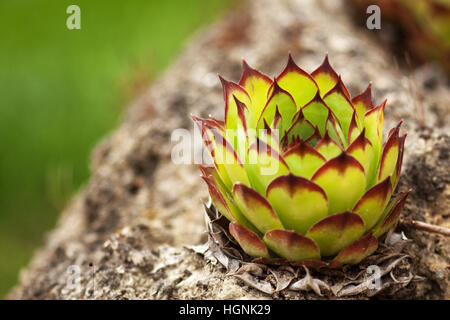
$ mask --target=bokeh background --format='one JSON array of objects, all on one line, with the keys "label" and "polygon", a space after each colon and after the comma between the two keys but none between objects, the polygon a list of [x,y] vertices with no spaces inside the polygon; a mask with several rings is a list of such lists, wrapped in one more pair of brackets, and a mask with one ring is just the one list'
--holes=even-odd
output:
[{"label": "bokeh background", "polygon": [[[43,235],[54,226],[60,211],[89,176],[89,154],[94,145],[117,124],[128,103],[142,91],[170,62],[181,49],[188,36],[198,28],[212,21],[236,1],[230,0],[132,0],[128,1],[86,0],[0,0],[0,298],[4,296],[16,282],[19,270],[28,263],[34,250],[43,243]],[[76,3],[81,9],[81,30],[67,30],[66,25],[66,7]]]}]

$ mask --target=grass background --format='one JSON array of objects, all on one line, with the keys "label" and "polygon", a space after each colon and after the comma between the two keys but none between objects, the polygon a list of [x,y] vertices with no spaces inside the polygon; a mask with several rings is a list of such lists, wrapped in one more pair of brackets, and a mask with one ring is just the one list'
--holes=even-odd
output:
[{"label": "grass background", "polygon": [[[34,250],[43,243],[43,234],[54,226],[59,212],[71,196],[89,177],[88,163],[90,151],[99,139],[116,125],[128,101],[147,85],[170,61],[181,48],[184,40],[196,28],[211,21],[222,11],[229,7],[232,0],[172,0],[168,1],[146,0],[115,1],[99,0],[0,0],[0,298],[4,296],[16,282],[19,270],[28,263]],[[81,30],[67,30],[66,25],[66,9],[72,3],[81,7]]]}]

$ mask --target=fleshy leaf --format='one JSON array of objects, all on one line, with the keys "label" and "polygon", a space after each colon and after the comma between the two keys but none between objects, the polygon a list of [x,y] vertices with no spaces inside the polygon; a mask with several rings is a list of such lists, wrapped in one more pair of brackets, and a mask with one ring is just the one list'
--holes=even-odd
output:
[{"label": "fleshy leaf", "polygon": [[214,180],[213,181],[215,186],[217,187],[221,194],[225,195],[226,194],[230,194],[230,190],[228,190],[226,186],[222,180],[218,171],[216,167],[212,167],[204,166],[200,164],[197,164],[197,165],[201,171],[203,176],[205,177],[209,177]]},{"label": "fleshy leaf", "polygon": [[318,127],[321,135],[322,136],[325,134],[326,124],[330,111],[328,107],[325,103],[320,96],[319,91],[314,98],[310,102],[300,109],[304,116],[309,122]]},{"label": "fleshy leaf", "polygon": [[290,123],[297,109],[294,101],[290,93],[280,88],[277,82],[278,81],[274,81],[273,88],[272,92],[264,108],[258,121],[257,129],[263,128],[264,120],[268,123],[272,123],[274,119],[276,114],[277,108],[282,118],[286,123]]},{"label": "fleshy leaf", "polygon": [[382,218],[378,223],[373,230],[374,236],[378,238],[386,232],[393,226],[397,223],[404,206],[407,197],[410,191],[407,192],[399,193],[394,201],[392,199],[393,206],[392,204],[387,206],[387,209],[390,209],[385,216],[384,214]]},{"label": "fleshy leaf", "polygon": [[368,87],[361,93],[353,98],[352,101],[360,121],[363,122],[366,113],[373,108],[372,96],[371,91],[371,83],[369,83]]},{"label": "fleshy leaf", "polygon": [[213,182],[211,177],[202,176],[203,180],[207,183],[209,193],[212,200],[215,206],[219,211],[221,213],[230,221],[235,221],[237,220],[232,213],[223,195],[218,189],[215,183]]},{"label": "fleshy leaf", "polygon": [[[236,104],[238,113],[237,128],[236,130],[225,130],[225,138],[234,148],[239,158],[245,159],[247,152],[249,144],[249,135],[247,120],[249,114],[247,106],[243,103],[233,96]],[[253,141],[255,138],[253,136]]]},{"label": "fleshy leaf", "polygon": [[327,198],[324,191],[319,186],[307,179],[289,174],[275,179],[267,188],[267,198],[278,215],[286,229],[290,229],[303,234],[315,223],[327,216],[328,208]]},{"label": "fleshy leaf", "polygon": [[379,160],[379,155],[381,155],[383,126],[384,109],[386,104],[387,99],[383,101],[380,105],[372,109],[366,113],[363,121],[366,132],[365,136],[371,143],[375,151],[375,153],[378,157],[376,163],[377,165]]},{"label": "fleshy leaf", "polygon": [[349,212],[344,212],[331,215],[313,225],[306,234],[306,237],[313,239],[319,247],[322,257],[330,256],[336,254],[344,248],[358,239],[364,234],[365,228],[363,220],[356,214]]},{"label": "fleshy leaf", "polygon": [[217,120],[213,119],[204,119],[191,115],[192,118],[197,125],[201,133],[204,144],[208,151],[212,152],[212,145],[211,145],[213,137],[211,130],[213,128],[217,129],[221,134],[225,134],[225,129]]},{"label": "fleshy leaf", "polygon": [[214,137],[213,145],[214,157],[215,164],[221,176],[228,176],[228,181],[224,180],[225,184],[230,190],[234,184],[234,183],[239,182],[250,185],[246,172],[242,163],[234,149],[228,141],[216,130],[212,129]]},{"label": "fleshy leaf", "polygon": [[328,92],[323,98],[325,102],[337,117],[342,128],[344,134],[345,140],[347,137],[350,125],[354,110],[354,108],[351,102],[348,97],[348,92],[343,83],[339,77],[339,80],[333,89]]},{"label": "fleshy leaf", "polygon": [[321,65],[315,70],[311,74],[318,86],[322,97],[334,87],[338,81],[339,78],[338,75],[331,66],[328,59],[328,54],[326,54],[325,58]]},{"label": "fleshy leaf", "polygon": [[340,125],[336,120],[335,116],[330,110],[326,123],[326,129],[324,130],[327,130],[330,137],[332,139],[340,146],[343,148],[347,145],[346,140],[344,136],[344,134]]},{"label": "fleshy leaf", "polygon": [[223,93],[225,101],[225,118],[226,128],[232,130],[237,128],[238,115],[238,111],[235,99],[236,98],[247,106],[250,110],[252,107],[251,99],[245,89],[239,85],[230,81],[225,80],[223,77],[219,76],[223,89]]},{"label": "fleshy leaf", "polygon": [[239,85],[243,87],[249,95],[252,101],[251,108],[248,121],[250,128],[255,128],[260,115],[266,103],[267,99],[267,93],[269,89],[272,84],[272,80],[267,76],[260,72],[252,68],[243,59],[242,64],[243,68],[243,72],[240,80]]},{"label": "fleshy leaf", "polygon": [[316,243],[312,240],[294,231],[282,230],[271,230],[265,234],[263,240],[267,247],[280,256],[291,261],[299,261],[309,259],[320,259],[320,252]]},{"label": "fleshy leaf", "polygon": [[272,208],[267,200],[256,191],[242,184],[238,183],[234,185],[232,193],[235,201],[238,207],[248,220],[260,231],[264,233],[272,229],[283,229],[283,226],[280,220]]},{"label": "fleshy leaf", "polygon": [[281,133],[279,132],[283,132],[283,119],[279,110],[277,106],[274,118],[272,122],[271,128],[278,130],[279,134]]},{"label": "fleshy leaf", "polygon": [[355,158],[363,167],[365,171],[366,175],[366,187],[371,186],[371,182],[375,179],[376,171],[376,157],[371,143],[365,136],[365,128],[361,133],[352,143],[347,149],[346,152]]},{"label": "fleshy leaf", "polygon": [[285,152],[283,156],[290,170],[294,175],[310,179],[315,172],[326,162],[326,159],[318,152],[313,148],[303,141],[299,143]]},{"label": "fleshy leaf", "polygon": [[287,143],[291,142],[293,137],[298,137],[303,140],[306,140],[313,135],[315,130],[313,125],[307,120],[305,118],[301,110],[298,111],[300,112],[296,114],[294,122],[292,124],[287,131],[286,135],[283,138],[288,140],[283,142]]},{"label": "fleshy leaf", "polygon": [[398,178],[397,173],[398,168],[400,167],[399,162],[401,163],[401,148],[404,142],[404,136],[403,139],[399,137],[399,131],[402,121],[400,121],[396,128],[391,131],[388,139],[383,148],[382,157],[381,155],[380,165],[378,173],[378,181],[385,179],[387,176],[391,176],[391,182],[395,187]]},{"label": "fleshy leaf", "polygon": [[317,126],[316,125],[313,135],[306,140],[306,143],[310,146],[315,147],[319,142],[322,138],[322,137],[319,130]]},{"label": "fleshy leaf", "polygon": [[[224,134],[225,130],[215,122],[211,120],[198,118],[194,116],[192,116],[193,119],[199,127],[200,129],[205,146],[209,152],[216,168],[217,168],[220,179],[225,184],[226,188],[230,191],[232,186],[232,183],[222,163],[221,164],[217,163],[215,156],[216,156],[215,152],[216,146],[215,136],[222,136],[221,140],[223,140],[222,134]],[[223,146],[223,144],[227,145],[226,141],[223,141],[219,145]]]},{"label": "fleshy leaf", "polygon": [[298,108],[300,108],[312,99],[317,93],[318,89],[317,85],[311,76],[303,70],[297,66],[293,59],[291,55],[289,55],[288,61],[286,66],[284,70],[276,79],[279,85],[285,90],[292,94],[292,96]]},{"label": "fleshy leaf", "polygon": [[258,257],[269,258],[269,253],[267,248],[263,241],[253,232],[246,228],[235,222],[231,222],[229,225],[229,232],[235,239],[239,244],[244,251],[249,255],[253,257]]},{"label": "fleshy leaf", "polygon": [[208,188],[211,199],[218,211],[222,214],[231,222],[236,221],[250,230],[257,231],[257,230],[248,220],[234,204],[229,198],[228,195],[220,192],[217,185],[212,177],[213,176],[202,176],[203,180],[207,183]]},{"label": "fleshy leaf", "polygon": [[375,252],[378,246],[378,242],[376,238],[370,233],[360,239],[351,244],[347,247],[342,250],[334,259],[331,263],[331,265],[336,267],[342,265],[348,264],[352,265],[361,262],[365,258]]},{"label": "fleshy leaf", "polygon": [[289,172],[288,166],[282,157],[276,150],[259,139],[249,147],[249,160],[245,167],[252,187],[260,193],[260,194],[265,195],[267,187],[272,180],[279,176],[288,174]]},{"label": "fleshy leaf", "polygon": [[357,120],[356,111],[354,111],[351,122],[350,123],[347,139],[348,146],[349,145],[359,136],[361,132],[360,127],[361,125],[357,123]]},{"label": "fleshy leaf", "polygon": [[[274,149],[275,149],[279,154],[281,149],[280,144],[278,133],[279,131],[275,128],[269,126],[265,120],[264,123],[264,130],[260,130],[258,131],[259,137],[259,139]],[[281,117],[280,120],[281,122]]]},{"label": "fleshy leaf", "polygon": [[246,134],[247,132],[247,126],[246,113],[248,113],[248,109],[246,105],[237,98],[238,97],[233,96],[235,102],[237,107],[238,120],[237,123],[237,129],[243,130]]},{"label": "fleshy leaf", "polygon": [[356,159],[344,152],[340,156],[327,161],[313,176],[311,180],[323,188],[327,196],[329,204],[329,214],[351,210],[362,195],[365,190],[366,181],[363,167],[361,165]]},{"label": "fleshy leaf", "polygon": [[405,133],[404,135],[399,138],[400,140],[400,144],[399,142],[400,148],[400,150],[395,172],[393,182],[393,188],[395,189],[399,180],[399,179],[401,172],[403,160],[404,149],[404,145],[406,138],[407,134]]},{"label": "fleshy leaf", "polygon": [[326,160],[328,160],[337,156],[342,153],[343,150],[339,147],[333,139],[331,139],[329,135],[327,130],[324,137],[318,143],[315,148]]},{"label": "fleshy leaf", "polygon": [[365,193],[361,199],[357,203],[352,211],[357,214],[362,218],[364,222],[366,227],[366,231],[370,230],[376,224],[383,212],[389,200],[392,193],[392,187],[389,176],[385,180],[374,186]]}]

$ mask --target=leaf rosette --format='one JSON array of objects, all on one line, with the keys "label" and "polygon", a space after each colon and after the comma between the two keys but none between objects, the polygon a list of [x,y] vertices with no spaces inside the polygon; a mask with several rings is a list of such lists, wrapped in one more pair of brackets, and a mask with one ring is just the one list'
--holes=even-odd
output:
[{"label": "leaf rosette", "polygon": [[371,84],[360,94],[352,98],[342,80],[330,65],[327,56],[319,67],[310,74],[300,68],[290,56],[282,73],[273,79],[252,68],[244,60],[242,76],[238,84],[221,78],[225,103],[225,120],[193,118],[200,129],[206,147],[211,155],[214,166],[200,166],[203,179],[207,184],[212,201],[219,212],[229,220],[229,231],[245,253],[256,258],[282,258],[292,262],[323,260],[335,266],[358,263],[377,249],[379,237],[386,233],[398,220],[408,193],[399,193],[396,197],[392,197],[400,176],[405,138],[399,134],[401,122],[387,134],[387,140],[383,144],[383,115],[386,101],[375,107],[372,102]]}]

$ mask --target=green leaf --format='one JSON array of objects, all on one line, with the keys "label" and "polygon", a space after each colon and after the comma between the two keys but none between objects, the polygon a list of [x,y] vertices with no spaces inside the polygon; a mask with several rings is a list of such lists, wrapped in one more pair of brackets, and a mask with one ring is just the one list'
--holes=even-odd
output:
[{"label": "green leaf", "polygon": [[279,176],[288,174],[289,172],[288,166],[284,160],[275,149],[265,143],[258,138],[256,142],[251,145],[249,149],[249,159],[245,166],[251,185],[257,191],[262,195],[266,195],[266,188],[272,180]]},{"label": "green leaf", "polygon": [[238,128],[238,111],[235,99],[236,98],[247,106],[247,108],[252,109],[252,104],[251,99],[245,89],[239,85],[230,81],[226,80],[220,76],[219,76],[223,89],[223,93],[225,101],[225,118],[226,128],[229,129],[234,130]]},{"label": "green leaf", "polygon": [[213,151],[215,164],[221,176],[228,176],[228,181],[223,180],[230,190],[234,184],[238,182],[248,185],[250,185],[245,169],[237,154],[229,142],[216,130],[212,128],[211,132],[212,131],[214,138],[212,143],[213,147]]},{"label": "green leaf", "polygon": [[368,87],[361,93],[352,99],[353,106],[354,106],[358,116],[358,118],[361,122],[360,124],[364,123],[364,118],[366,113],[373,108],[372,96],[371,91],[371,83],[369,83]]},{"label": "green leaf", "polygon": [[352,117],[354,112],[354,108],[351,102],[348,97],[348,92],[340,78],[335,87],[324,96],[324,100],[331,110],[336,116],[342,128],[343,134],[344,132],[345,144],[347,137]]},{"label": "green leaf", "polygon": [[327,160],[328,160],[337,156],[343,152],[343,151],[329,135],[327,130],[325,133],[325,135],[319,142],[316,146],[315,149],[319,153]]},{"label": "green leaf", "polygon": [[267,248],[263,241],[253,232],[239,224],[235,222],[229,223],[229,232],[235,239],[239,244],[244,251],[249,255],[253,257],[260,257],[269,258],[269,253]]},{"label": "green leaf", "polygon": [[324,191],[320,187],[309,180],[289,174],[275,179],[267,188],[267,198],[285,227],[286,229],[290,229],[303,234],[315,223],[327,216],[328,210],[327,198]]},{"label": "green leaf", "polygon": [[234,204],[232,200],[229,198],[228,194],[224,194],[220,192],[216,182],[211,175],[209,176],[202,176],[203,180],[207,183],[208,189],[211,199],[215,206],[221,214],[225,216],[230,222],[236,221],[250,230],[257,231],[256,227],[253,226],[248,220]]},{"label": "green leaf", "polygon": [[345,137],[341,127],[337,120],[336,116],[330,110],[326,123],[326,129],[324,130],[328,131],[328,133],[331,139],[336,142],[339,146],[343,148],[347,145]]},{"label": "green leaf", "polygon": [[310,101],[316,94],[318,90],[317,85],[311,76],[303,70],[297,66],[290,54],[286,67],[283,71],[276,79],[281,88],[289,92],[292,96],[294,100],[297,107],[300,108]]},{"label": "green leaf", "polygon": [[344,213],[339,213],[329,216],[313,225],[306,234],[306,237],[313,239],[319,247],[323,257],[334,255],[353,242],[358,239],[364,234],[365,228],[363,220],[356,214],[349,212],[342,212]]},{"label": "green leaf", "polygon": [[215,186],[217,187],[221,194],[225,195],[225,193],[229,195],[231,190],[228,190],[224,183],[221,179],[220,175],[218,171],[215,167],[204,166],[200,164],[197,164],[202,173],[202,176],[206,177],[210,177],[214,182]]},{"label": "green leaf", "polygon": [[266,199],[254,190],[240,183],[234,185],[232,193],[233,193],[233,197],[238,207],[248,220],[260,231],[264,233],[272,229],[283,229],[283,226],[280,220]]},{"label": "green leaf", "polygon": [[322,137],[317,126],[315,128],[314,134],[305,141],[309,146],[315,147],[319,142],[322,138]]},{"label": "green leaf", "polygon": [[346,152],[355,158],[363,167],[366,174],[366,188],[370,187],[375,179],[377,169],[375,164],[376,160],[376,155],[371,143],[365,136],[365,128],[361,133],[352,143],[347,149]]},{"label": "green leaf", "polygon": [[392,187],[389,176],[385,180],[374,186],[366,192],[362,198],[357,203],[352,211],[357,214],[362,218],[364,222],[366,227],[366,231],[370,230],[376,224],[383,212],[391,196],[392,192]]},{"label": "green leaf", "polygon": [[314,71],[311,74],[318,86],[320,91],[320,95],[322,97],[334,87],[338,81],[339,78],[337,74],[331,66],[328,59],[328,54],[326,54],[325,58],[321,65]]},{"label": "green leaf", "polygon": [[410,192],[410,191],[407,192],[399,193],[396,198],[396,199],[391,202],[387,207],[388,211],[387,214],[383,214],[382,218],[377,224],[373,230],[374,236],[378,238],[386,232],[397,223],[404,206],[406,199]]},{"label": "green leaf", "polygon": [[313,176],[311,180],[323,188],[327,196],[329,204],[329,214],[351,210],[364,192],[366,183],[364,170],[360,163],[355,158],[343,152],[340,156],[327,161]]},{"label": "green leaf", "polygon": [[331,266],[338,266],[348,264],[352,265],[361,262],[365,258],[375,252],[378,246],[378,242],[376,238],[370,233],[351,244],[340,252],[331,263]]},{"label": "green leaf", "polygon": [[266,105],[268,91],[272,84],[272,80],[268,77],[262,73],[252,68],[243,59],[242,64],[243,68],[243,72],[240,80],[239,85],[243,87],[249,95],[252,102],[248,122],[249,128],[256,128],[256,125],[259,118],[265,105]]},{"label": "green leaf", "polygon": [[287,131],[287,132],[283,138],[288,140],[283,142],[288,143],[292,141],[293,137],[298,137],[302,140],[306,140],[309,138],[313,135],[315,130],[313,125],[307,120],[305,118],[301,110],[298,111],[300,112],[296,114],[294,121]]},{"label": "green leaf", "polygon": [[383,123],[384,110],[387,100],[384,100],[384,102],[378,106],[372,109],[366,113],[363,121],[365,130],[365,135],[372,145],[375,151],[374,164],[377,168],[381,153],[382,145]]},{"label": "green leaf", "polygon": [[192,117],[200,129],[205,146],[209,152],[212,160],[213,160],[215,165],[218,170],[218,174],[220,175],[220,179],[224,184],[229,191],[231,191],[232,183],[225,169],[222,164],[218,164],[215,159],[215,151],[216,146],[215,141],[215,132],[222,135],[225,134],[225,130],[218,122],[208,119],[203,119],[193,116]]},{"label": "green leaf", "polygon": [[294,231],[282,230],[271,230],[265,234],[263,240],[267,247],[280,256],[291,261],[299,261],[309,259],[320,259],[320,252],[318,246],[314,242],[314,241]]},{"label": "green leaf", "polygon": [[243,103],[233,96],[238,110],[237,129],[233,130],[229,129],[225,130],[225,138],[236,151],[238,158],[245,159],[248,150],[249,142],[249,134],[251,134],[248,129],[247,119],[249,114],[247,106]]},{"label": "green leaf", "polygon": [[326,123],[330,113],[330,111],[328,107],[325,103],[320,96],[319,91],[314,98],[310,102],[300,109],[304,116],[309,122],[318,127],[322,137],[325,133],[326,127]]},{"label": "green leaf", "polygon": [[389,133],[388,139],[383,148],[378,175],[378,181],[384,180],[387,176],[391,176],[391,181],[394,187],[396,186],[400,172],[403,153],[403,149],[405,138],[407,136],[399,137],[399,131],[402,121],[400,121],[398,125]]},{"label": "green leaf", "polygon": [[315,172],[326,162],[326,159],[318,152],[304,141],[300,141],[300,143],[294,146],[286,151],[283,156],[290,170],[294,175],[310,179]]},{"label": "green leaf", "polygon": [[347,139],[347,144],[349,145],[360,135],[361,131],[360,129],[361,125],[357,123],[357,120],[356,111],[354,111],[351,122],[350,123]]},{"label": "green leaf", "polygon": [[294,101],[291,95],[286,91],[280,88],[276,80],[273,84],[273,89],[271,95],[266,104],[264,108],[258,121],[257,129],[260,129],[264,127],[264,119],[268,124],[272,123],[275,117],[276,112],[277,108],[283,120],[287,123],[291,123],[294,115],[297,109]]},{"label": "green leaf", "polygon": [[[278,153],[282,152],[281,151],[279,132],[276,128],[272,127],[270,127],[264,120],[264,129],[262,130],[258,130],[258,136],[261,141],[265,143],[271,147]],[[275,120],[279,115],[279,113],[276,113],[276,115]],[[281,117],[280,119],[279,117],[280,121],[281,123]],[[256,138],[255,141],[256,143]]]}]

